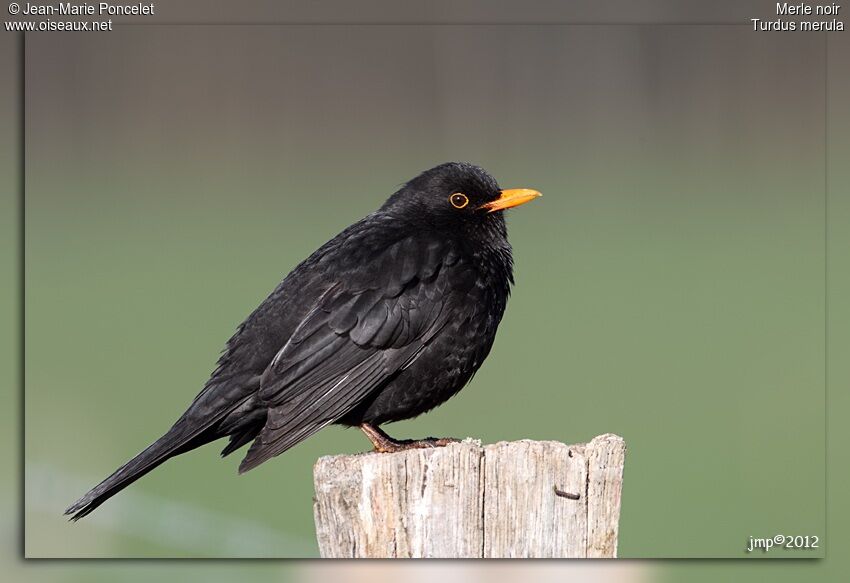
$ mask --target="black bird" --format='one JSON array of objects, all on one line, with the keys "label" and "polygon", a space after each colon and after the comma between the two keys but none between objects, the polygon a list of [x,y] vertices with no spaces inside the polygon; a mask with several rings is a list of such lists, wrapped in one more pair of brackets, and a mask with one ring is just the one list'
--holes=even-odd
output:
[{"label": "black bird", "polygon": [[65,510],[75,520],[87,515],[103,502],[168,459],[224,437],[230,437],[222,457],[253,441],[239,468],[240,474],[287,450],[329,424],[360,426],[378,452],[445,445],[453,439],[394,440],[378,427],[384,423],[410,418],[436,407],[457,393],[473,376],[491,349],[513,283],[511,250],[502,211],[541,196],[539,192],[527,189],[500,190],[496,180],[481,168],[465,163],[446,163],[426,171],[405,184],[376,211],[342,231],[294,269],[231,336],[214,372],[187,410],[164,435]]}]

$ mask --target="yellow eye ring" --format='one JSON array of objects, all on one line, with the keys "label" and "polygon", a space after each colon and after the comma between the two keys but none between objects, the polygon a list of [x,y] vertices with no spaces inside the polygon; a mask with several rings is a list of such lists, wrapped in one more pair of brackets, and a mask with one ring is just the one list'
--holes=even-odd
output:
[{"label": "yellow eye ring", "polygon": [[461,193],[454,193],[449,197],[449,201],[456,209],[461,209],[467,206],[469,202],[469,200],[467,196]]}]

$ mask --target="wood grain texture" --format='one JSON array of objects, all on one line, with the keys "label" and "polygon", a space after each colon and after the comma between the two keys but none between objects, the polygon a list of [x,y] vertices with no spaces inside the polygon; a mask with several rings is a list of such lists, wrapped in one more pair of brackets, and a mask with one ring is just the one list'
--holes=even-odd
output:
[{"label": "wood grain texture", "polygon": [[324,557],[347,558],[407,558],[616,557],[625,444],[621,437],[609,434],[596,437],[589,444],[567,445],[558,442],[524,440],[483,446],[473,439],[442,448],[414,450],[391,454],[371,453],[320,458],[314,468],[315,495],[314,512],[320,553]]}]

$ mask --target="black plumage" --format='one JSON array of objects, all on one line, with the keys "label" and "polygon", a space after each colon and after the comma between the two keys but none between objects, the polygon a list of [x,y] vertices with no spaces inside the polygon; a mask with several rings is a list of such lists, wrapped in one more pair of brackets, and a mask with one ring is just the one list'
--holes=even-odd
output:
[{"label": "black plumage", "polygon": [[391,196],[381,208],[341,232],[295,268],[235,331],[208,382],[186,411],[166,434],[98,485],[65,511],[76,520],[86,515],[104,501],[169,458],[226,436],[230,440],[221,455],[227,455],[253,441],[238,470],[245,472],[288,449],[331,423],[361,427],[379,451],[444,445],[449,439],[395,441],[378,428],[383,423],[410,418],[433,408],[457,393],[471,378],[489,353],[513,283],[511,251],[502,210],[540,196],[535,190],[501,190],[495,180],[481,168],[463,163],[446,163],[420,174]]}]

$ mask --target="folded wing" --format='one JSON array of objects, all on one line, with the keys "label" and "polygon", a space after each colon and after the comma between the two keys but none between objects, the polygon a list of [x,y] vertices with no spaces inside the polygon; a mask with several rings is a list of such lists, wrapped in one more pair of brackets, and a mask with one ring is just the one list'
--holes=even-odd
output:
[{"label": "folded wing", "polygon": [[374,263],[355,272],[349,280],[336,282],[321,296],[265,371],[260,382],[259,398],[268,408],[266,423],[240,465],[240,472],[244,472],[283,452],[344,415],[370,396],[415,359],[447,322],[450,304],[462,300],[475,278],[468,267],[457,265],[455,256],[439,241],[425,242],[405,238],[376,256]]}]

